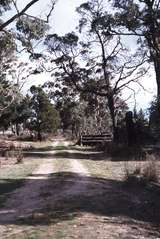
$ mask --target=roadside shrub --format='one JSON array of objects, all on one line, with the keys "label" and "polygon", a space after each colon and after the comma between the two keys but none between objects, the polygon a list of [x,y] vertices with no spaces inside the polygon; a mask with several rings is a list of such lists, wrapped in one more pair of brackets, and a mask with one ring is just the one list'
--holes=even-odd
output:
[{"label": "roadside shrub", "polygon": [[128,162],[126,162],[124,168],[124,182],[128,185],[134,186],[135,185],[144,183],[143,180],[142,176],[141,173],[142,175],[142,170],[141,165],[136,163],[137,164],[133,167],[135,168],[131,168]]},{"label": "roadside shrub", "polygon": [[23,155],[22,148],[18,148],[16,152],[15,151],[16,155],[15,156],[17,161],[15,162],[18,164],[23,162],[23,158],[24,156]]},{"label": "roadside shrub", "polygon": [[143,170],[143,176],[146,182],[157,182],[158,180],[158,172],[156,162],[157,161],[153,160],[155,161],[151,160],[149,161],[148,161],[146,166]]},{"label": "roadside shrub", "polygon": [[9,158],[9,151],[7,150],[6,149],[4,153],[5,159],[6,160],[10,159]]},{"label": "roadside shrub", "polygon": [[107,145],[106,145],[105,149],[105,153],[109,156],[116,160],[116,159],[127,160],[125,161],[132,160],[142,161],[146,160],[146,153],[143,149],[142,147],[136,145],[131,147],[127,146],[128,145],[118,144],[111,143]]},{"label": "roadside shrub", "polygon": [[24,158],[23,152],[21,147],[19,147],[13,150],[5,152],[8,153],[6,155],[6,159],[13,158],[15,158],[16,162],[16,164],[19,164],[23,162],[23,158]]},{"label": "roadside shrub", "polygon": [[142,164],[140,163],[136,163],[135,167],[133,168],[130,167],[128,163],[125,163],[124,172],[124,180],[127,185],[132,186],[130,185],[135,186],[142,185],[144,186],[148,184],[149,183],[154,182],[158,182],[158,175],[157,164],[155,160],[149,160]]}]

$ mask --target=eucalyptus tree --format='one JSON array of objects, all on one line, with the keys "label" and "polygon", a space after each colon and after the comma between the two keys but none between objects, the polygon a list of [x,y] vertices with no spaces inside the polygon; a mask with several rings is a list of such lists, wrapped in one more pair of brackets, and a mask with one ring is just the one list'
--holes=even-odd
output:
[{"label": "eucalyptus tree", "polygon": [[[55,6],[56,0],[49,0],[46,4],[46,8],[41,16],[39,15],[39,11],[34,11],[34,14],[29,14],[29,10],[38,3],[41,4],[41,0],[31,0],[26,3],[15,0],[4,0],[0,2],[0,55],[3,51],[3,57],[1,55],[1,62],[2,58],[7,56],[9,51],[22,54],[24,51],[29,53],[31,58],[37,59],[43,55],[35,52],[36,46],[40,44],[46,32],[49,28],[49,20]],[[15,60],[12,54],[12,62]],[[12,10],[10,15],[9,11]]]},{"label": "eucalyptus tree", "polygon": [[[3,0],[1,1],[0,2],[0,14],[1,18],[0,31],[6,31],[4,30],[14,22],[18,20],[22,21],[24,16],[29,17],[26,19],[30,20],[38,20],[47,23],[49,22],[49,19],[54,9],[55,4],[56,0],[52,0],[50,1],[48,13],[46,14],[46,18],[44,19],[39,18],[38,14],[36,15],[29,15],[27,11],[34,5],[39,2],[40,4],[41,0],[32,0],[28,1],[28,3],[21,8],[23,9],[19,9],[18,6],[17,1],[15,0]],[[6,20],[3,20],[3,15],[6,11],[10,11],[8,10],[15,10],[14,13],[14,15],[10,17]],[[29,24],[32,22],[30,21],[28,24]],[[35,21],[33,22],[36,23]]]},{"label": "eucalyptus tree", "polygon": [[151,130],[156,131],[157,131],[156,134],[158,134],[158,138],[160,134],[160,132],[159,134],[160,130],[160,120],[159,122],[160,116],[160,103],[158,99],[156,97],[151,103],[151,104],[148,110],[149,112],[149,125]]},{"label": "eucalyptus tree", "polygon": [[126,87],[132,91],[134,91],[131,84],[135,83],[140,84],[139,79],[146,74],[146,69],[142,67],[143,64],[146,60],[146,55],[142,53],[140,59],[138,54],[132,54],[124,45],[120,36],[109,35],[106,31],[106,25],[107,19],[105,8],[102,1],[95,0],[82,4],[77,10],[80,15],[80,19],[78,28],[80,33],[69,33],[64,36],[59,36],[56,34],[51,34],[47,36],[46,43],[49,49],[56,58],[52,61],[59,70],[54,73],[58,81],[65,81],[67,85],[75,88],[75,89],[84,93],[89,93],[103,97],[106,99],[106,103],[109,110],[112,122],[113,133],[114,137],[116,133],[116,115],[118,111],[118,101],[121,96],[121,93]]},{"label": "eucalyptus tree", "polygon": [[[35,53],[35,46],[43,39],[46,32],[49,28],[49,19],[54,9],[55,4],[55,0],[50,0],[46,6],[48,12],[45,12],[45,17],[39,17],[39,13],[38,10],[36,14],[32,15],[29,15],[28,10],[36,4],[40,4],[41,0],[31,0],[26,2],[21,0],[21,8],[19,8],[20,1],[12,0],[4,0],[0,2],[0,92],[1,96],[0,105],[0,113],[1,115],[5,109],[11,105],[17,96],[20,92],[21,88],[25,82],[25,79],[31,74],[36,74],[37,72],[35,68],[28,67],[23,63],[19,63],[18,59],[24,51],[30,54],[30,57],[36,59],[42,55]],[[15,79],[16,77],[16,82],[9,76],[13,75]],[[12,10],[10,15],[9,12],[10,10]],[[21,54],[18,57],[17,53]],[[26,74],[23,74],[25,70]]]},{"label": "eucalyptus tree", "polygon": [[[20,1],[14,0],[2,0],[4,1],[0,1],[0,33],[2,33],[15,39],[15,40],[19,40],[21,43],[16,46],[20,53],[24,50],[28,51],[33,56],[31,57],[35,57],[34,50],[33,48],[38,44],[35,40],[37,41],[43,38],[45,33],[49,28],[49,20],[55,5],[56,0],[50,0],[47,5],[46,3],[45,15],[44,13],[42,18],[41,16],[40,18],[38,10],[36,14],[37,14],[30,15],[28,11],[31,8],[36,4],[41,3],[41,0],[31,0],[26,3],[28,4],[25,4],[21,2],[21,8],[19,7]],[[13,10],[11,14],[8,13],[4,18],[5,13],[11,11],[9,10]],[[21,46],[19,51],[19,46]]]},{"label": "eucalyptus tree", "polygon": [[121,0],[108,0],[108,2],[112,7],[112,13],[106,13],[107,19],[105,26],[106,27],[106,31],[109,35],[124,36],[129,36],[134,44],[139,50],[141,54],[146,54],[148,61],[153,63],[155,71],[157,86],[157,96],[160,97],[160,0],[125,0],[127,1]]},{"label": "eucalyptus tree", "polygon": [[6,72],[9,68],[12,60],[14,58],[14,54],[15,46],[13,38],[10,34],[1,33],[0,36],[0,115],[3,111],[10,103],[13,99],[14,98],[14,94],[13,85],[9,83],[6,79]]},{"label": "eucalyptus tree", "polygon": [[55,103],[56,108],[60,114],[61,122],[61,126],[64,132],[67,130],[71,130],[73,137],[79,138],[80,135],[85,133],[92,134],[99,134],[110,131],[111,126],[111,122],[109,113],[106,107],[106,102],[103,97],[102,97],[85,92],[86,93],[76,91],[73,87],[67,87],[66,82],[62,82],[58,80],[57,81],[45,83],[43,87],[48,91],[50,97]]},{"label": "eucalyptus tree", "polygon": [[29,119],[29,125],[28,123],[29,129],[34,130],[37,134],[37,136],[38,140],[42,140],[42,133],[55,133],[57,129],[59,126],[60,118],[59,120],[59,115],[58,111],[54,108],[54,106],[50,101],[47,95],[43,90],[41,87],[32,86],[30,90],[32,94],[30,105],[30,106],[32,113],[30,118]]},{"label": "eucalyptus tree", "polygon": [[4,34],[2,33],[0,37],[0,116],[7,112],[5,112],[8,107],[10,107],[11,104],[21,98],[20,93],[16,85],[12,82],[7,79],[7,73],[10,69],[12,64],[12,62],[15,58],[15,45],[13,37],[9,34]]}]

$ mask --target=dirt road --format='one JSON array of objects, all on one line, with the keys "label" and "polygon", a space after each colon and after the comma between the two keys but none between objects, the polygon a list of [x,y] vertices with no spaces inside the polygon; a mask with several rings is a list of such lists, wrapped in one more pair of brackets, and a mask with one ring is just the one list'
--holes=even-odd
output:
[{"label": "dirt road", "polygon": [[0,223],[3,223],[12,222],[23,216],[27,216],[33,212],[35,210],[42,208],[44,205],[44,199],[39,196],[41,191],[42,190],[48,186],[48,180],[47,180],[50,174],[54,172],[53,163],[51,159],[46,159],[44,163],[44,160],[41,165],[33,172],[31,176],[27,177],[24,186],[19,188],[9,195],[9,197],[5,204],[5,207],[2,209],[0,209]]},{"label": "dirt road", "polygon": [[[8,195],[8,199],[5,204],[5,205],[0,211],[0,224],[4,225],[7,224],[14,224],[14,222],[20,219],[25,218],[31,216],[33,212],[41,209],[46,206],[46,199],[43,197],[41,197],[41,192],[45,192],[46,195],[50,195],[47,200],[48,203],[53,196],[55,200],[62,197],[62,195],[66,197],[68,196],[71,197],[76,194],[80,194],[82,190],[85,191],[86,185],[80,182],[81,175],[89,175],[89,172],[85,169],[83,165],[75,159],[69,160],[70,164],[70,171],[78,175],[79,177],[78,182],[76,182],[71,185],[66,186],[63,192],[61,191],[56,194],[57,195],[52,195],[50,189],[50,176],[55,173],[60,173],[54,170],[54,159],[44,159],[39,167],[29,176],[25,180],[25,184],[21,187],[16,190],[12,193]],[[68,146],[68,142],[60,140],[53,143],[53,147],[61,145]],[[0,238],[3,238],[2,232],[4,232],[4,226],[2,231],[0,229]],[[63,171],[63,167],[61,170]]]},{"label": "dirt road", "polygon": [[[56,159],[56,155],[51,158],[43,158],[39,166],[31,175],[26,178],[24,185],[9,195],[4,207],[0,209],[0,239],[4,239],[8,238],[13,239],[29,238],[38,239],[55,239],[64,238],[68,239],[72,238],[97,239],[127,238],[132,239],[156,239],[160,238],[157,229],[147,222],[137,221],[136,216],[132,215],[131,210],[131,206],[135,206],[136,211],[137,204],[133,203],[134,195],[128,196],[127,192],[122,190],[121,183],[94,177],[89,170],[83,163],[83,159],[73,158],[60,158]],[[61,146],[68,147],[68,142],[61,140],[52,143],[54,147]],[[36,237],[25,236],[23,235],[30,235],[31,231],[37,231],[37,227],[39,231]],[[45,233],[41,231],[41,224],[45,226]],[[130,214],[132,218],[128,218]]]}]

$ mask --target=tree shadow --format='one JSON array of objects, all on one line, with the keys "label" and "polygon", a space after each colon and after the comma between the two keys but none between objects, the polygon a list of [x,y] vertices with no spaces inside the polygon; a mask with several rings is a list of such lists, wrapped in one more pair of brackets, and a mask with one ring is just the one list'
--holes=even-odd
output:
[{"label": "tree shadow", "polygon": [[108,160],[117,162],[122,161],[145,161],[146,159],[146,153],[142,148],[138,147],[119,146],[115,145],[107,150],[105,151],[101,151],[97,149],[94,147],[84,147],[77,148],[72,145],[68,145],[70,146],[58,146],[54,147],[52,146],[48,146],[37,148],[27,149],[29,150],[24,151],[23,153],[25,157],[34,157],[43,158],[44,156],[48,158],[57,157],[55,158],[78,159],[87,159],[96,161],[103,160]]},{"label": "tree shadow", "polygon": [[38,151],[28,151],[23,153],[24,157],[45,158],[58,158],[75,159],[86,159],[98,161],[99,160],[103,160],[108,157],[106,157],[103,152],[93,151],[85,151],[83,152],[75,150],[63,150],[45,151],[40,151],[36,150]]},{"label": "tree shadow", "polygon": [[96,147],[83,147],[72,144],[66,146],[64,145],[51,146],[53,145],[46,146],[42,146],[38,147],[31,146],[30,148],[26,149],[26,151],[33,152],[42,151],[40,152],[49,151],[57,150],[55,151],[71,150],[75,150],[81,152],[97,151]]},{"label": "tree shadow", "polygon": [[[30,191],[30,195],[18,197],[17,201],[14,207],[6,208],[1,208],[0,213],[0,225],[8,224],[11,222],[14,224],[23,224],[27,225],[40,224],[56,223],[60,221],[69,220],[83,213],[91,213],[95,215],[104,216],[111,218],[117,218],[121,222],[126,219],[126,223],[133,223],[133,220],[152,223],[156,225],[160,223],[160,204],[159,206],[160,195],[155,191],[151,192],[142,187],[135,186],[131,188],[126,187],[122,181],[94,177],[84,176],[79,174],[68,172],[52,173],[47,179],[43,179],[40,177],[48,176],[43,174],[37,175],[31,175],[35,178],[27,180],[27,184],[31,185]],[[33,203],[32,208],[23,207],[27,200],[34,200],[34,191],[42,184],[40,195],[39,193],[39,200],[37,203]],[[6,179],[3,183],[17,184],[20,180],[10,180]],[[48,182],[43,189],[44,180]],[[13,218],[10,222],[9,215]],[[13,217],[15,213],[16,217]]]}]

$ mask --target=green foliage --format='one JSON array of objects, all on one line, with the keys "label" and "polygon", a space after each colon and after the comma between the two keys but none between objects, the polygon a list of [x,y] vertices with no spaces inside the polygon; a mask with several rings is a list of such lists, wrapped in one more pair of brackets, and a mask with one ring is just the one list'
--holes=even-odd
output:
[{"label": "green foliage", "polygon": [[9,88],[9,84],[6,80],[6,77],[8,69],[12,66],[11,65],[12,61],[14,60],[15,46],[14,38],[12,34],[8,32],[5,32],[0,34],[0,94],[3,95],[7,95],[8,91],[9,91],[8,86]]},{"label": "green foliage", "polygon": [[[117,125],[118,120],[116,119],[121,117],[127,108],[125,103],[121,100],[121,93],[130,83],[136,79],[136,82],[144,74],[144,70],[138,68],[142,61],[123,46],[121,36],[115,36],[109,32],[107,26],[114,22],[112,16],[106,12],[103,1],[92,0],[82,4],[77,10],[80,15],[80,19],[78,28],[80,33],[69,33],[64,36],[58,36],[57,34],[49,35],[46,39],[45,43],[47,44],[49,49],[53,52],[55,59],[51,62],[55,64],[58,69],[59,70],[52,74],[55,76],[56,80],[69,89],[71,88],[80,93],[79,97],[81,96],[83,100],[87,102],[89,107],[87,113],[94,113],[97,108],[97,97],[102,97],[104,106],[102,108],[106,108],[106,112],[110,111],[110,118],[112,121],[113,130],[114,132]],[[131,76],[133,80],[129,80]]]},{"label": "green foliage", "polygon": [[14,99],[15,95],[17,94],[17,90],[15,86],[10,82],[6,80],[7,72],[8,70],[11,66],[12,60],[14,60],[15,43],[14,40],[13,34],[10,33],[6,31],[4,34],[4,32],[0,34],[0,117],[5,108],[7,108]]},{"label": "green foliage", "polygon": [[[1,15],[0,22],[0,46],[1,44],[0,50],[0,54],[2,50],[4,52],[7,48],[7,53],[10,48],[11,47],[14,51],[18,49],[19,52],[21,52],[25,49],[27,52],[31,54],[32,58],[36,58],[36,59],[42,56],[42,54],[35,53],[34,51],[35,41],[37,41],[43,38],[46,32],[49,28],[49,18],[54,8],[55,3],[56,2],[52,1],[52,5],[50,6],[49,13],[46,14],[46,19],[43,19],[34,15],[29,15],[27,12],[28,9],[36,3],[41,1],[37,0],[32,0],[28,1],[26,5],[21,8],[23,9],[19,9],[17,1],[7,0],[0,0],[0,17]],[[10,15],[12,16],[7,17],[7,21],[5,16],[3,16],[6,11],[8,11],[9,10],[13,10],[13,14]],[[12,27],[12,29],[11,30],[8,26],[14,22],[16,27]],[[5,38],[1,39],[3,35],[6,35]],[[7,26],[8,28],[6,31]],[[2,46],[5,45],[5,47]]]},{"label": "green foliage", "polygon": [[54,100],[56,108],[59,111],[61,120],[61,124],[63,131],[68,130],[72,130],[72,137],[78,137],[83,131],[83,133],[87,132],[91,134],[92,133],[100,133],[106,131],[110,131],[111,120],[107,109],[105,100],[101,97],[96,96],[91,93],[86,93],[78,92],[71,87],[67,86],[67,81],[61,82],[64,84],[61,84],[59,79],[55,82],[50,82],[44,85],[50,93],[50,97]]},{"label": "green foliage", "polygon": [[41,133],[48,133],[55,132],[57,129],[59,125],[59,116],[58,112],[54,109],[53,105],[50,103],[49,99],[43,90],[39,87],[34,87],[34,85],[31,89],[32,97],[28,96],[28,95],[24,97],[21,95],[16,97],[16,95],[15,94],[15,99],[8,105],[0,116],[0,127],[6,130],[7,129],[11,126],[15,126],[15,130],[17,135],[19,135],[20,131],[20,125],[23,125],[23,129],[29,128],[29,129],[34,131],[40,134],[41,136]]},{"label": "green foliage", "polygon": [[135,126],[136,142],[137,144],[142,145],[146,143],[150,142],[151,138],[151,136],[149,128],[149,123],[147,118],[146,115],[142,109],[140,109],[137,113],[135,110],[134,115]]},{"label": "green foliage", "polygon": [[19,32],[24,34],[26,38],[30,39],[31,40],[33,39],[38,40],[43,37],[45,33],[49,28],[49,27],[43,20],[36,18],[32,18],[28,16],[23,16],[17,21],[16,25],[17,29]]},{"label": "green foliage", "polygon": [[[27,122],[28,120],[31,116],[32,112],[30,108],[30,97],[27,95],[26,97],[20,96],[22,97],[14,101],[6,111],[7,112],[3,114],[3,118],[9,120],[7,121],[11,124],[8,125],[15,125],[16,127],[16,132],[18,136],[19,134],[19,125],[22,124],[23,124],[23,128],[26,128],[27,126]],[[5,115],[6,114],[8,115]]]},{"label": "green foliage", "polygon": [[46,32],[49,28],[49,25],[44,21],[38,18],[33,18],[29,16],[22,16],[16,23],[16,27],[17,31],[16,35],[17,39],[21,42],[23,48],[24,47],[25,47],[31,55],[32,59],[37,58],[42,56],[42,54],[37,55],[39,54],[34,53],[33,45],[35,41],[37,41],[43,38]]},{"label": "green foliage", "polygon": [[12,1],[13,0],[0,0],[0,15],[4,14],[2,13],[9,10],[11,9],[10,3],[11,5]]},{"label": "green foliage", "polygon": [[135,108],[134,111],[134,119],[137,125],[141,128],[142,128],[147,125],[148,125],[148,121],[145,114],[143,110],[141,109],[137,112]]},{"label": "green foliage", "polygon": [[[12,34],[8,32],[4,33],[1,33],[0,36],[0,61],[4,60],[3,61],[5,60],[3,59],[9,58],[11,61],[11,57],[13,57],[13,54],[15,49],[15,45],[14,38]],[[13,61],[13,58],[12,59]]]},{"label": "green foliage", "polygon": [[79,40],[77,35],[73,32],[70,33],[65,34],[67,35],[61,37],[56,34],[52,34],[47,36],[45,42],[45,44],[49,45],[52,50],[57,49],[55,50],[60,50],[61,48],[61,46],[59,44],[60,41],[63,46],[67,46],[68,44],[69,48],[71,46],[77,46],[78,40]]},{"label": "green foliage", "polygon": [[11,83],[10,82],[5,80],[5,79],[1,78],[0,81],[0,117],[12,104],[12,103],[16,101],[20,96],[19,92],[16,86]]},{"label": "green foliage", "polygon": [[38,133],[38,137],[40,140],[41,136],[41,133],[55,133],[57,129],[59,126],[59,115],[57,111],[56,111],[54,107],[51,103],[46,93],[39,87],[32,86],[30,90],[32,94],[31,103],[30,102],[30,107],[32,111],[32,115],[29,121],[29,128],[32,130],[36,131]]},{"label": "green foliage", "polygon": [[154,99],[151,103],[151,105],[149,109],[149,118],[151,130],[152,129],[160,130],[160,100],[156,99]]},{"label": "green foliage", "polygon": [[160,10],[159,1],[145,0],[144,1],[138,0],[130,0],[126,1],[122,0],[112,0],[111,2],[113,5],[114,10],[114,14],[111,15],[114,20],[114,24],[112,23],[106,26],[109,30],[110,34],[134,36],[132,40],[136,40],[137,48],[138,49],[137,54],[141,57],[142,55],[146,57],[146,61],[153,63],[155,71],[157,86],[157,94],[159,98],[160,92],[160,70],[159,72],[160,64],[160,42],[159,38],[160,34],[159,30],[160,28],[160,16],[159,12]]},{"label": "green foliage", "polygon": [[148,33],[152,31],[151,26],[152,24],[152,27],[155,27],[155,30],[159,30],[157,28],[159,24],[159,18],[160,20],[158,2],[150,0],[144,0],[142,4],[141,2],[143,1],[139,0],[138,1],[134,0],[130,0],[126,1],[120,0],[116,0],[112,1],[113,5],[116,9],[117,10],[115,15],[116,17],[115,25],[116,24],[120,26],[123,26],[131,31],[137,31],[141,32],[144,36],[148,31]]}]

